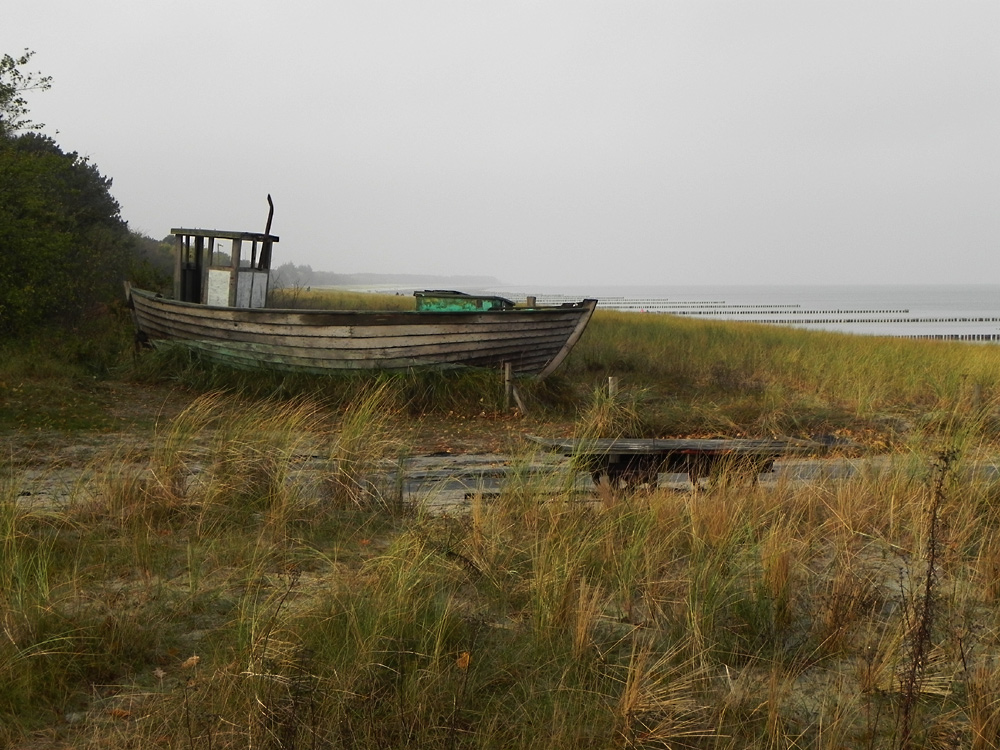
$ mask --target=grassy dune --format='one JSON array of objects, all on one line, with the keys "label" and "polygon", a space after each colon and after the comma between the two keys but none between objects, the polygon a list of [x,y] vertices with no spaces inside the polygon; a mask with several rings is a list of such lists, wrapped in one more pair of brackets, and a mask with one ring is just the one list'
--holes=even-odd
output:
[{"label": "grassy dune", "polygon": [[[476,497],[450,516],[407,506],[378,469],[406,452],[395,426],[428,411],[482,409],[489,378],[416,376],[323,383],[301,383],[194,374],[192,363],[175,362],[168,376],[188,385],[190,406],[178,416],[161,418],[143,439],[113,438],[58,504],[33,501],[31,475],[12,459],[0,463],[0,741],[15,747],[311,748],[315,747],[764,748],[996,747],[1000,742],[1000,484],[979,465],[994,452],[998,347],[875,339],[601,312],[554,383],[525,388],[531,403],[579,434],[837,434],[852,437],[878,459],[852,477],[744,485],[722,481],[703,491],[600,492],[582,499],[565,480],[513,473],[497,498]],[[10,410],[13,389],[84,389],[87,367],[40,369],[10,354],[0,376]],[[623,391],[613,400],[603,391],[608,376],[620,377]]]},{"label": "grassy dune", "polygon": [[706,322],[662,316],[600,312],[576,349],[566,370],[567,377],[598,387],[607,376],[619,376],[633,391],[652,433],[671,434],[707,433],[800,434],[845,429],[889,442],[900,433],[951,417],[956,411],[981,420],[992,415],[987,405],[997,397],[1000,372],[1000,348],[948,342],[878,338],[796,330],[743,323]]}]

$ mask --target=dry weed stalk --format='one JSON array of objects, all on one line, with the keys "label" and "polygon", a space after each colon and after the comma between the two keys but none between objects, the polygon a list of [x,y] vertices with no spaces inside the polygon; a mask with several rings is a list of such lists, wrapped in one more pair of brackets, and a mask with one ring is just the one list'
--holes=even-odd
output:
[{"label": "dry weed stalk", "polygon": [[920,693],[932,643],[936,601],[935,586],[937,582],[940,535],[940,509],[945,496],[945,488],[954,470],[958,456],[955,450],[942,451],[935,457],[932,485],[925,508],[923,535],[924,547],[923,562],[925,567],[922,585],[909,626],[908,641],[909,653],[907,657],[906,668],[900,679],[900,703],[897,715],[898,748],[908,750],[912,745],[913,724],[917,698]]}]

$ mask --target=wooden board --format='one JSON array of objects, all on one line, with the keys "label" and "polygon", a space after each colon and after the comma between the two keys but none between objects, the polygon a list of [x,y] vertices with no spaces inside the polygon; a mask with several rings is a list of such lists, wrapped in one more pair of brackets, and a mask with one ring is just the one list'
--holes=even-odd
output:
[{"label": "wooden board", "polygon": [[775,459],[782,456],[821,453],[825,446],[808,441],[762,439],[612,439],[543,438],[529,435],[530,440],[550,450],[574,457],[583,469],[591,472],[595,483],[606,482],[614,486],[656,485],[658,473],[686,473],[695,487],[703,477],[744,475],[753,478],[772,470]]},{"label": "wooden board", "polygon": [[673,453],[696,453],[716,455],[767,455],[776,456],[793,453],[811,453],[825,448],[822,444],[812,442],[786,439],[651,439],[609,438],[582,439],[576,438],[545,438],[528,435],[528,439],[545,447],[567,455],[590,454],[650,455],[654,454],[663,455]]}]

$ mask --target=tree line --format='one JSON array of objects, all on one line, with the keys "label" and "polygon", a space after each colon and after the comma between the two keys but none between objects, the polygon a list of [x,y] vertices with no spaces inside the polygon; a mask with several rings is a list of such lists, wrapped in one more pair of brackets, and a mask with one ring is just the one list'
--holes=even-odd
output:
[{"label": "tree line", "polygon": [[41,125],[30,120],[27,95],[50,89],[52,78],[27,71],[33,53],[27,50],[18,57],[5,54],[0,60],[0,336],[17,337],[49,325],[71,327],[95,311],[122,298],[122,281],[127,278],[143,282],[145,286],[162,286],[169,268],[169,252],[162,242],[131,232],[111,191],[112,182],[86,156],[64,151],[54,139],[41,133]]},{"label": "tree line", "polygon": [[298,288],[334,286],[392,285],[419,287],[444,287],[458,286],[484,289],[499,285],[501,281],[491,276],[452,275],[444,276],[428,274],[342,273],[313,270],[310,265],[296,265],[289,262],[276,267],[272,276],[272,286],[284,288]]}]

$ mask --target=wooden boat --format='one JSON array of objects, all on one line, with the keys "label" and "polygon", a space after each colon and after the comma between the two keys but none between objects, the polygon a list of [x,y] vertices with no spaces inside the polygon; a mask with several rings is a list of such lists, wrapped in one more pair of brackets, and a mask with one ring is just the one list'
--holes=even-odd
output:
[{"label": "wooden boat", "polygon": [[[556,306],[518,306],[500,297],[436,291],[417,292],[416,310],[391,312],[266,308],[272,247],[280,238],[270,234],[271,213],[264,233],[172,228],[176,244],[174,299],[131,287],[126,290],[140,342],[178,342],[219,363],[240,368],[263,368],[321,373],[339,370],[395,370],[428,367],[470,367],[501,368],[508,362],[514,374],[542,378],[557,369],[585,330],[598,301],[592,299]],[[231,242],[230,253],[223,253],[216,247],[219,239]],[[249,259],[241,257],[249,244]]]}]

